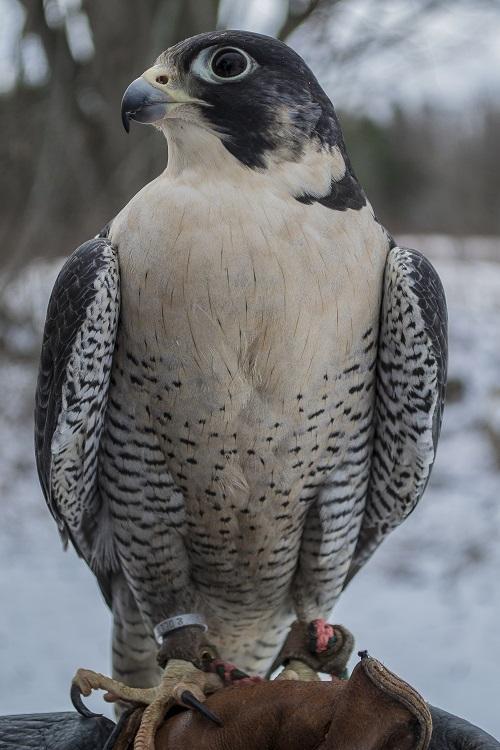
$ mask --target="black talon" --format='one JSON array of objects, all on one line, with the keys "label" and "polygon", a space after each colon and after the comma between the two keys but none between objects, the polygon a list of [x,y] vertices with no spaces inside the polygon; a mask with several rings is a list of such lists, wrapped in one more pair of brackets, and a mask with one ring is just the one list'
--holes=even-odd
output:
[{"label": "black talon", "polygon": [[220,718],[209,709],[201,702],[189,691],[185,690],[181,695],[181,699],[184,704],[189,706],[198,711],[202,715],[213,722],[217,725],[222,727],[223,723]]},{"label": "black talon", "polygon": [[79,686],[75,683],[71,684],[70,697],[73,706],[77,712],[81,715],[86,718],[93,718],[102,717],[102,714],[95,713],[86,707],[81,698],[81,694]]}]

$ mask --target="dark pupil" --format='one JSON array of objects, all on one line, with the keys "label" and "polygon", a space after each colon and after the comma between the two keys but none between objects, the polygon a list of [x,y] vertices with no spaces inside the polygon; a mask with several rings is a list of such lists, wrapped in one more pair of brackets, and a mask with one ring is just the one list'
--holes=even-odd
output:
[{"label": "dark pupil", "polygon": [[212,71],[218,76],[224,78],[229,78],[237,76],[245,70],[247,66],[247,59],[239,52],[231,50],[217,52],[212,61]]}]

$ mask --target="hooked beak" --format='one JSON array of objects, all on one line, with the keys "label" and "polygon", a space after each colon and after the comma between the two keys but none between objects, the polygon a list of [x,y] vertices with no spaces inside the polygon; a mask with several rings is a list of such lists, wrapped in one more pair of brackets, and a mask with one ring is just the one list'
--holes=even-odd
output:
[{"label": "hooked beak", "polygon": [[176,101],[168,93],[154,86],[143,77],[139,77],[130,84],[126,90],[123,97],[121,107],[121,112],[122,122],[126,132],[129,132],[131,119],[141,123],[152,123],[163,118],[166,113],[168,105]]},{"label": "hooked beak", "polygon": [[164,118],[168,110],[173,108],[177,105],[193,103],[191,104],[207,105],[204,101],[192,97],[184,90],[171,80],[170,72],[165,66],[158,64],[148,69],[138,78],[131,83],[126,90],[122,99],[121,112],[123,125],[126,131],[129,132],[131,119],[141,123],[154,123]]}]

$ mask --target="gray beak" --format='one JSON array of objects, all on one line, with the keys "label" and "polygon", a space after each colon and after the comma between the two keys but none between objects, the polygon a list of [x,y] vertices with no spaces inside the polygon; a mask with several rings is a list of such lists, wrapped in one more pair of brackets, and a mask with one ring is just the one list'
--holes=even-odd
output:
[{"label": "gray beak", "polygon": [[126,90],[122,99],[121,110],[122,122],[126,131],[129,132],[131,119],[141,123],[152,123],[162,118],[165,114],[167,109],[167,105],[173,101],[166,92],[160,90],[151,84],[143,77],[139,77],[130,84]]}]

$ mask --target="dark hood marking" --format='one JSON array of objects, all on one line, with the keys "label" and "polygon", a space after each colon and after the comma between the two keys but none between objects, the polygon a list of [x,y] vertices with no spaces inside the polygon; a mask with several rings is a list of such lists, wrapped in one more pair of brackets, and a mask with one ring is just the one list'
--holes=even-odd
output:
[{"label": "dark hood marking", "polygon": [[[280,160],[295,162],[300,159],[307,144],[314,140],[322,147],[338,146],[344,156],[345,148],[340,127],[333,105],[302,58],[287,45],[271,37],[242,31],[222,31],[197,35],[176,45],[160,56],[159,61],[168,59],[187,79],[190,94],[205,101],[211,106],[202,108],[202,115],[216,132],[221,133],[223,146],[243,164],[250,168],[264,169],[268,166],[267,155],[272,153]],[[202,50],[213,45],[235,46],[245,50],[259,65],[249,76],[237,81],[216,84],[210,83],[190,74],[190,67],[193,60]],[[345,155],[348,172],[353,172]]]}]

